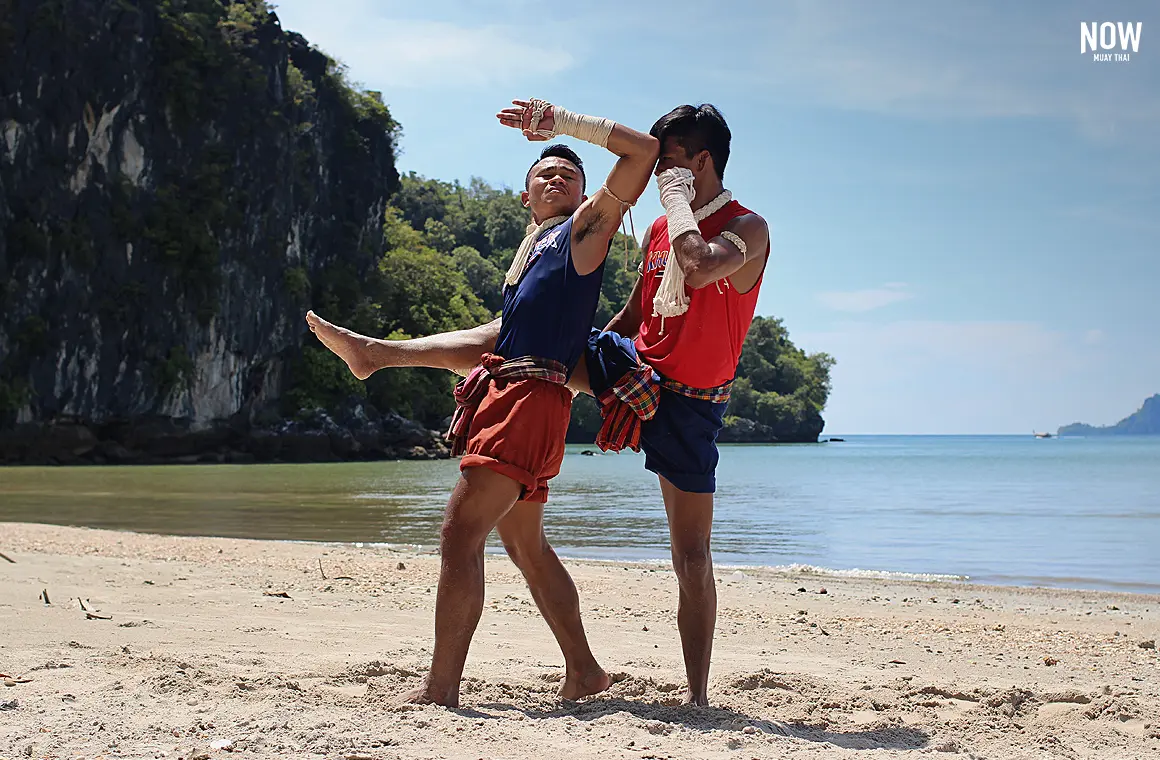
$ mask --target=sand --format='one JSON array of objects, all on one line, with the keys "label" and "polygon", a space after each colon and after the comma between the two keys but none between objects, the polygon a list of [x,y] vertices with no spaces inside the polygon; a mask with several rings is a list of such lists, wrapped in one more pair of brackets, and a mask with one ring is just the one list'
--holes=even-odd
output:
[{"label": "sand", "polygon": [[418,684],[430,653],[438,557],[382,547],[172,537],[0,522],[0,573],[0,733],[1,758],[214,758],[223,757],[387,758],[868,758],[1146,758],[1160,755],[1160,655],[1147,644],[1160,638],[1160,596],[791,574],[759,569],[719,569],[720,607],[709,708],[682,707],[683,673],[675,621],[676,583],[667,566],[567,561],[577,583],[593,649],[617,681],[607,693],[576,704],[556,699],[563,662],[515,567],[503,556],[488,557],[486,607],[467,665],[461,709],[395,706],[396,695]]}]

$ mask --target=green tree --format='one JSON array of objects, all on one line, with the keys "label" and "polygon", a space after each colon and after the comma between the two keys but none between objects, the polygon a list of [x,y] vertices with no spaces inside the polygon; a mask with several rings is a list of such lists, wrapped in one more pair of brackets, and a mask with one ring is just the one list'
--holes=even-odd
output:
[{"label": "green tree", "polygon": [[447,225],[443,222],[432,219],[426,219],[424,226],[424,242],[431,248],[441,253],[449,254],[456,245],[456,238]]},{"label": "green tree", "polygon": [[762,394],[754,390],[749,378],[742,377],[736,379],[731,390],[731,395],[727,412],[731,416],[748,419],[756,419],[758,404]]},{"label": "green tree", "polygon": [[[424,233],[409,225],[398,208],[389,205],[384,214],[384,237],[386,248],[373,272],[363,275],[341,265],[327,271],[317,301],[321,313],[334,317],[361,333],[398,339],[471,327],[493,319],[491,312],[476,295],[463,272],[455,267],[452,256],[444,255],[428,245],[428,233],[432,228],[442,235],[443,229],[424,223]],[[454,409],[450,393],[455,381],[448,373],[434,370],[388,369],[375,374],[366,382],[366,397],[381,410],[393,410],[435,426]],[[330,355],[328,361],[335,373],[322,372],[317,366],[317,356],[304,356],[295,375],[291,405],[333,407],[352,394],[350,382],[355,381],[338,358]]]},{"label": "green tree", "polygon": [[515,196],[500,196],[493,199],[486,207],[484,219],[484,231],[491,251],[513,250],[518,248],[526,233],[526,229],[530,219],[530,212],[517,202],[512,202]]},{"label": "green tree", "polygon": [[[594,322],[597,329],[603,329],[608,323],[626,304],[638,278],[636,267],[640,260],[639,246],[634,239],[621,233],[616,233],[611,244],[608,256],[597,309]],[[628,248],[627,266],[625,252],[626,243]]]},{"label": "green tree", "polygon": [[[427,245],[429,229],[425,221],[423,234],[405,222],[397,209],[388,207],[384,228],[388,249],[381,259],[377,270],[368,282],[369,303],[363,313],[377,323],[372,327],[360,326],[360,330],[397,339],[472,327],[491,320],[493,314],[473,289],[465,273],[455,266],[455,257],[442,254]],[[367,381],[368,397],[379,409],[391,409],[434,426],[453,411],[454,403],[450,393],[455,381],[449,373],[435,370],[396,368],[381,371]]]},{"label": "green tree", "polygon": [[490,311],[497,313],[502,309],[503,299],[502,291],[504,278],[504,273],[490,261],[482,257],[477,250],[469,246],[459,246],[452,253],[452,261],[457,270],[462,273],[474,293]]}]

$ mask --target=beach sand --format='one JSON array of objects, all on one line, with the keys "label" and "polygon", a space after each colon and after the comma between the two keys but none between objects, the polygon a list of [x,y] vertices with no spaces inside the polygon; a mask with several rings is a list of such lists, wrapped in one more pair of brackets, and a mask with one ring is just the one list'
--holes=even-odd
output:
[{"label": "beach sand", "polygon": [[521,578],[505,556],[488,556],[486,607],[467,663],[461,709],[393,706],[396,695],[418,684],[430,653],[438,557],[381,547],[174,537],[0,522],[0,573],[0,671],[9,677],[0,688],[0,758],[110,757],[541,758],[911,758],[1145,758],[1160,755],[1160,655],[1146,644],[1160,637],[1160,597],[795,574],[756,569],[718,570],[720,599],[709,708],[682,707],[683,671],[675,621],[676,583],[669,567],[627,563],[567,562],[579,589],[589,636],[599,660],[618,680],[607,693],[577,704],[556,700],[563,661]]}]

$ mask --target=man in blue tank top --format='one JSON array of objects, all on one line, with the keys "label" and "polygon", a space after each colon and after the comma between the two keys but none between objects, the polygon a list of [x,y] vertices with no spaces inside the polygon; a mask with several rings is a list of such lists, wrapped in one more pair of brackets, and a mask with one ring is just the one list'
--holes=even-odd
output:
[{"label": "man in blue tank top", "polygon": [[[505,278],[503,308],[494,352],[475,357],[478,364],[456,388],[457,408],[449,434],[453,453],[461,455],[461,476],[448,503],[441,535],[441,569],[436,606],[435,643],[431,668],[420,688],[403,698],[412,702],[458,706],[460,682],[470,642],[482,612],[484,597],[484,545],[492,529],[496,528],[511,558],[525,575],[536,602],[563,651],[567,670],[560,696],[572,700],[607,689],[612,680],[594,658],[586,640],[574,583],[543,535],[542,516],[550,479],[559,472],[573,394],[564,386],[583,355],[597,306],[606,254],[623,215],[645,189],[660,151],[657,139],[604,119],[574,113],[540,100],[517,101],[496,115],[502,124],[519,130],[532,142],[566,134],[607,148],[619,158],[602,187],[588,198],[581,160],[564,145],[548,146],[527,172],[522,200],[533,220]],[[346,360],[349,336],[310,313],[307,320],[322,342]]]}]

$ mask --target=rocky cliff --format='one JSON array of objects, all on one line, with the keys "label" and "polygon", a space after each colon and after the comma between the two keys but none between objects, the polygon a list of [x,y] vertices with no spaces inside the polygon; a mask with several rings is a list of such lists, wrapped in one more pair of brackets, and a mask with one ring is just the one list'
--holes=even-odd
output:
[{"label": "rocky cliff", "polygon": [[[357,281],[382,255],[382,210],[399,183],[394,161],[397,126],[377,96],[350,88],[340,67],[298,35],[284,30],[261,0],[0,0],[0,461],[131,461],[199,457],[213,460],[281,457],[253,441],[294,424],[320,439],[352,437],[327,431],[334,419],[282,421],[277,406],[306,336],[302,317],[306,304],[341,301],[344,282]],[[397,440],[376,443],[377,455],[430,442],[430,435],[358,404],[347,409],[353,425],[398,432]]]}]

